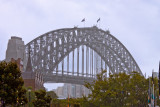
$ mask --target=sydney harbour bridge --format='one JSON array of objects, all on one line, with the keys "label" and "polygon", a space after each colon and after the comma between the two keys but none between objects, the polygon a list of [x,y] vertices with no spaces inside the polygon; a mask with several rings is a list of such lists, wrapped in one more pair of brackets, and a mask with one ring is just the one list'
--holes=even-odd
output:
[{"label": "sydney harbour bridge", "polygon": [[44,34],[36,38],[27,44],[25,46],[25,57],[26,65],[29,54],[31,58],[31,62],[34,70],[35,71],[43,73],[45,82],[69,83],[79,84],[83,84],[84,81],[91,82],[96,79],[96,74],[105,69],[107,70],[106,77],[108,73],[115,73],[124,72],[128,74],[132,72],[132,71],[136,71],[143,75],[139,67],[134,59],[125,46],[108,31],[105,31],[95,26],[91,27],[87,27],[81,28],[76,27],[72,28],[67,28],[55,30]]}]

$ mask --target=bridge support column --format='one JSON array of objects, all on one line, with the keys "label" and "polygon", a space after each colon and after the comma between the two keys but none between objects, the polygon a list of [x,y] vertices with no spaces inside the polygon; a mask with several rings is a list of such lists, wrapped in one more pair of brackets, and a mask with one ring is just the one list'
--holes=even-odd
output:
[{"label": "bridge support column", "polygon": [[92,78],[93,76],[93,50],[91,50],[92,60]]},{"label": "bridge support column", "polygon": [[84,76],[84,46],[82,44],[82,76]]},{"label": "bridge support column", "polygon": [[86,48],[86,76],[88,76],[88,59],[89,57],[88,52],[89,48],[87,46]]},{"label": "bridge support column", "polygon": [[67,60],[67,75],[69,75],[69,55],[68,53]]},{"label": "bridge support column", "polygon": [[64,73],[64,60],[62,60],[62,76]]},{"label": "bridge support column", "polygon": [[103,61],[101,56],[101,72],[103,69]]},{"label": "bridge support column", "polygon": [[58,75],[58,66],[57,64],[56,71],[56,75]]},{"label": "bridge support column", "polygon": [[77,49],[77,74],[79,77],[79,46]]},{"label": "bridge support column", "polygon": [[73,49],[73,53],[72,62],[72,75],[74,75],[74,51]]},{"label": "bridge support column", "polygon": [[105,74],[107,78],[107,72],[108,72],[107,67],[107,65],[105,61],[105,70],[107,71],[106,74]]},{"label": "bridge support column", "polygon": [[92,72],[92,62],[91,64],[92,60],[91,48],[89,51],[90,54],[90,58],[89,56],[90,60],[90,71],[89,75],[91,78]]},{"label": "bridge support column", "polygon": [[94,57],[95,61],[94,59],[95,65],[94,75],[96,78],[96,75],[98,71],[98,56],[96,52],[94,52]]}]

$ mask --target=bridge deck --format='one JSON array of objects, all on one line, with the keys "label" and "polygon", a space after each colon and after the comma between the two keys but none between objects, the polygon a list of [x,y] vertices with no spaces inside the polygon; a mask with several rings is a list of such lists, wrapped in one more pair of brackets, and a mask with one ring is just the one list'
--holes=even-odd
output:
[{"label": "bridge deck", "polygon": [[69,75],[64,74],[64,75],[57,74],[59,75],[53,74],[48,74],[50,75],[46,75],[44,78],[44,82],[51,83],[49,82],[54,83],[70,83],[84,85],[85,81],[90,83],[94,81],[96,79],[92,77],[75,76]]}]

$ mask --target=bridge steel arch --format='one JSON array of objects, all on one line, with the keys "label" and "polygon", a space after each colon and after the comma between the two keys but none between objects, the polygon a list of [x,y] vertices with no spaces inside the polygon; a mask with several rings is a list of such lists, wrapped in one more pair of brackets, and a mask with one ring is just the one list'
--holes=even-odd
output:
[{"label": "bridge steel arch", "polygon": [[[132,71],[136,71],[143,75],[139,67],[133,57],[122,43],[112,35],[111,35],[109,31],[105,31],[96,27],[97,26],[92,26],[94,27],[76,28],[78,27],[71,28],[67,28],[55,30],[44,34],[36,38],[30,42],[25,46],[26,58],[27,59],[29,51],[30,51],[30,55],[32,60],[32,64],[35,70],[41,71],[44,75],[45,81],[54,81],[53,78],[52,73],[53,71],[60,62],[71,52],[82,45],[84,45],[90,48],[96,52],[97,52],[99,56],[103,59],[108,66],[112,73],[124,72],[128,74],[132,72]],[[67,78],[74,79],[75,80],[75,76],[65,76],[62,70],[62,75],[64,78],[59,80],[58,76],[59,75],[55,76],[57,83],[58,81],[62,82],[66,82]],[[80,77],[84,79],[82,80],[90,81],[94,80],[94,78]],[[76,76],[77,79],[79,77],[77,76]]]}]

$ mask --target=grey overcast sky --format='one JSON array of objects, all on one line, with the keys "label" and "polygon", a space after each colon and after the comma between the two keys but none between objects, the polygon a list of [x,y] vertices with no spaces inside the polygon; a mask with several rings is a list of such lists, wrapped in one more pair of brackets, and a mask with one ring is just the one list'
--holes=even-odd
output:
[{"label": "grey overcast sky", "polygon": [[132,55],[138,64],[141,69],[143,73],[147,72],[147,75],[151,75],[152,69],[158,72],[158,66],[160,58],[160,0],[0,0],[0,60],[5,59],[5,53],[7,46],[8,40],[13,36],[23,37],[22,38],[26,44],[33,39],[49,31],[61,28],[68,28],[76,26],[83,27],[83,23],[80,22],[84,17],[86,20],[85,26],[89,27],[95,25],[98,18],[101,17],[100,28],[105,30],[109,29],[112,34],[123,43]]}]

